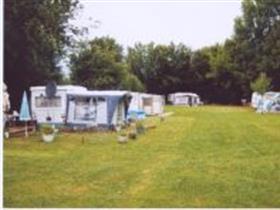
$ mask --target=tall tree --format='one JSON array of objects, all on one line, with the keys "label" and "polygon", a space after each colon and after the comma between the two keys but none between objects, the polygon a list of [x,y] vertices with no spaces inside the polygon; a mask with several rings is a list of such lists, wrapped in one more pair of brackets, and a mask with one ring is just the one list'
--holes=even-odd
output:
[{"label": "tall tree", "polygon": [[62,77],[58,63],[64,54],[65,50],[65,46],[70,45],[73,32],[77,32],[76,29],[68,24],[68,20],[73,17],[75,9],[78,7],[78,0],[39,0],[5,0],[4,5],[4,79],[9,89],[11,96],[11,101],[13,108],[18,108],[21,98],[23,90],[28,90],[31,85],[41,85],[50,79],[60,81]]},{"label": "tall tree", "polygon": [[250,89],[250,83],[256,79],[262,71],[265,73],[272,79],[272,85],[274,89],[280,89],[280,49],[279,51],[280,43],[280,0],[244,0],[242,3],[242,16],[236,19],[235,24],[235,33],[233,39],[235,45],[231,55],[235,66],[239,69],[239,71],[244,73],[244,79],[243,92],[248,97],[251,92]]},{"label": "tall tree", "polygon": [[138,44],[135,45],[134,48],[129,48],[128,53],[127,60],[129,68],[145,85],[148,92],[168,95],[166,94],[176,91],[184,91],[190,88],[192,88],[191,83],[191,78],[188,73],[190,66],[191,50],[182,44],[176,45],[172,43],[169,45],[155,45],[152,43],[146,45]]},{"label": "tall tree", "polygon": [[96,38],[88,43],[87,45],[81,45],[81,47],[76,53],[72,54],[70,63],[71,67],[71,78],[74,84],[83,85],[90,89],[124,89],[141,90],[143,89],[142,85],[138,79],[132,73],[128,71],[126,64],[125,64],[122,52],[122,48],[114,39],[107,37],[103,37],[101,38]]}]

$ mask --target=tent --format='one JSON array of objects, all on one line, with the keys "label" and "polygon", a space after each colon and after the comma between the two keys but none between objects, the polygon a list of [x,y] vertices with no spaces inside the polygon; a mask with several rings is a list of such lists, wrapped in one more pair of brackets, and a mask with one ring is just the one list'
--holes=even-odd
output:
[{"label": "tent", "polygon": [[128,108],[131,99],[131,95],[126,91],[85,91],[87,92],[75,93],[71,93],[67,94],[66,122],[67,125],[78,127],[112,127],[126,122]]}]

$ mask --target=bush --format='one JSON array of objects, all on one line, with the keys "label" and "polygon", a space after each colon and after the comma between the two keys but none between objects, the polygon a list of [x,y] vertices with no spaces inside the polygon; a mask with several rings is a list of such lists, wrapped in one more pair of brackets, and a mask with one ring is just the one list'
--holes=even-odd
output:
[{"label": "bush", "polygon": [[142,121],[137,121],[136,124],[136,128],[137,134],[141,134],[145,133],[145,129],[144,125]]},{"label": "bush", "polygon": [[137,132],[135,131],[130,131],[128,135],[129,139],[131,139],[135,140],[137,137]]},{"label": "bush", "polygon": [[41,133],[42,133],[46,135],[54,134],[55,132],[54,128],[50,125],[43,125],[43,127],[42,125],[40,129]]}]

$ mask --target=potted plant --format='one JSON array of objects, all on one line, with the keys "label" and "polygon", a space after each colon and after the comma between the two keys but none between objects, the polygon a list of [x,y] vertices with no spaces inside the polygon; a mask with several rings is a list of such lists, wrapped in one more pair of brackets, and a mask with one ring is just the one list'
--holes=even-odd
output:
[{"label": "potted plant", "polygon": [[136,129],[132,129],[129,133],[128,135],[129,139],[134,140],[138,139],[137,138],[137,133]]},{"label": "potted plant", "polygon": [[140,121],[136,121],[136,128],[137,134],[141,134],[145,133],[145,128],[143,122],[139,120]]},{"label": "potted plant", "polygon": [[123,130],[121,130],[118,134],[118,142],[121,143],[126,143],[128,140],[127,133]]},{"label": "potted plant", "polygon": [[53,141],[55,137],[55,135],[57,131],[55,128],[50,125],[43,125],[40,130],[41,130],[42,138],[44,142],[48,143]]}]

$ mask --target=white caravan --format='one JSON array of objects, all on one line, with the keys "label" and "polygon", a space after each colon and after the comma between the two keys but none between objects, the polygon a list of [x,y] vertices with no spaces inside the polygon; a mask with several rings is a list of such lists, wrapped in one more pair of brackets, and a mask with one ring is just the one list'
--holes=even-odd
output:
[{"label": "white caravan", "polygon": [[42,123],[65,124],[67,95],[69,93],[80,93],[85,92],[88,90],[84,87],[80,86],[64,85],[66,86],[57,86],[56,91],[56,93],[54,97],[48,98],[46,92],[46,87],[44,86],[35,86],[30,88],[31,94],[31,104],[32,118],[37,120],[38,124]]},{"label": "white caravan", "polygon": [[170,94],[168,96],[168,100],[174,105],[182,105],[193,106],[197,106],[201,104],[201,102],[200,98],[197,94],[193,93],[185,92],[180,92],[176,93]]}]

